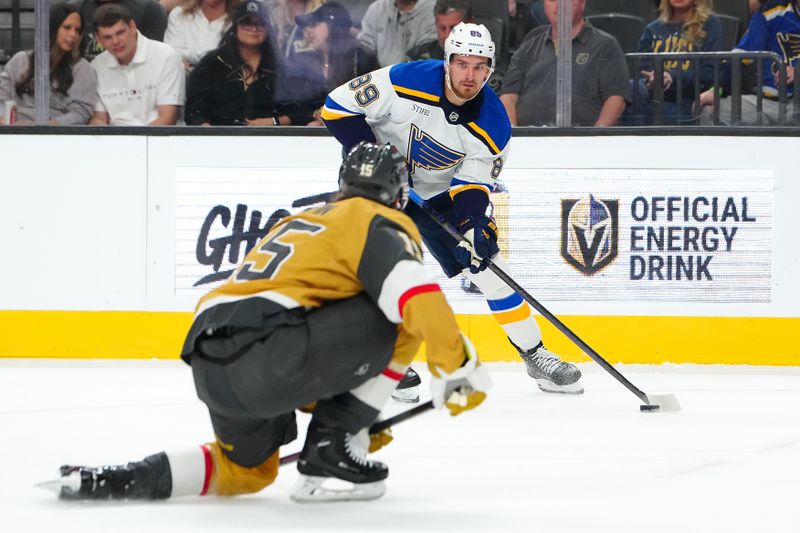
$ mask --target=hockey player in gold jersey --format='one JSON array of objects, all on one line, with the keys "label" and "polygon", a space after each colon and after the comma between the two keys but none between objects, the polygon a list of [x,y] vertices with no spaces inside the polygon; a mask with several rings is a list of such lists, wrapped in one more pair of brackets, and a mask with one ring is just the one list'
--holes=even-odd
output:
[{"label": "hockey player in gold jersey", "polygon": [[[185,450],[167,451],[124,465],[98,467],[63,465],[51,486],[62,499],[158,499],[184,495],[232,495],[257,492],[273,482],[278,473],[280,446],[296,439],[295,409],[314,410],[298,465],[300,477],[291,498],[301,501],[379,498],[385,492],[386,464],[365,459],[366,448],[377,449],[392,439],[386,433],[368,437],[366,433],[411,362],[421,342],[426,341],[434,406],[447,406],[453,415],[481,404],[491,382],[468,339],[459,332],[455,318],[437,284],[431,281],[421,262],[420,235],[414,223],[400,210],[407,191],[407,168],[400,154],[392,146],[361,143],[350,152],[340,168],[339,200],[283,219],[251,250],[227,281],[200,299],[181,356],[191,366],[198,396],[208,407],[216,441]],[[323,483],[331,477],[352,483],[352,490],[328,491]]]}]

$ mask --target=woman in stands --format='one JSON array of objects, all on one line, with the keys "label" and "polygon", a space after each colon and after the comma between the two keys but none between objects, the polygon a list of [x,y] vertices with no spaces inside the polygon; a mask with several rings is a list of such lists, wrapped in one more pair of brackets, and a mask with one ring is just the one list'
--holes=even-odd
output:
[{"label": "woman in stands", "polygon": [[278,103],[280,90],[278,86],[283,76],[266,7],[259,0],[247,0],[239,4],[235,13],[234,24],[224,35],[219,47],[205,55],[190,73],[187,85],[187,100],[185,110],[185,122],[190,125],[232,125],[263,126],[304,124],[312,118],[310,110],[305,112],[283,113]]},{"label": "woman in stands", "polygon": [[[297,16],[297,23],[304,31],[306,41],[311,49],[294,55],[293,68],[298,78],[303,80],[299,94],[306,95],[308,104],[315,109],[321,108],[328,93],[345,82],[380,68],[376,56],[361,45],[351,33],[352,21],[348,11],[342,4],[331,0],[309,14]],[[315,118],[309,125],[324,125],[315,113]]]},{"label": "woman in stands", "polygon": [[234,15],[237,0],[185,0],[170,12],[164,42],[168,44],[181,54],[187,71],[191,70],[207,52],[217,48],[225,31],[229,28]]},{"label": "woman in stands", "polygon": [[296,24],[296,17],[314,11],[322,5],[325,0],[272,0],[269,5],[270,15],[275,31],[275,38],[282,56],[285,59],[293,57],[295,53],[308,49],[308,45],[304,38],[303,29]]},{"label": "woman in stands", "polygon": [[[96,98],[96,78],[88,62],[80,57],[79,50],[83,22],[77,9],[72,5],[65,2],[58,2],[51,5],[49,10],[50,26],[50,56],[49,60],[51,92],[49,100],[49,125],[83,125],[87,123],[92,114]],[[35,120],[34,107],[34,66],[35,62],[33,51],[20,51],[11,58],[0,75],[0,102],[11,100],[16,101],[18,124],[30,124]]]},{"label": "woman in stands", "polygon": [[[661,0],[659,9],[660,13],[659,17],[648,25],[641,35],[638,52],[709,52],[722,50],[722,29],[718,17],[712,13],[712,0]],[[692,111],[694,96],[694,71],[698,61],[674,61],[664,61],[664,74],[663,78],[664,98],[662,109],[662,124],[686,124],[694,122]],[[643,104],[639,114],[643,112],[650,124],[655,113],[654,96],[655,71],[648,67],[640,73],[641,77],[637,86],[639,102]],[[702,64],[700,77],[701,93],[713,84],[713,63],[709,61]],[[678,109],[677,100],[678,91],[681,95],[681,105]],[[678,81],[678,70],[681,70],[680,87]]]}]

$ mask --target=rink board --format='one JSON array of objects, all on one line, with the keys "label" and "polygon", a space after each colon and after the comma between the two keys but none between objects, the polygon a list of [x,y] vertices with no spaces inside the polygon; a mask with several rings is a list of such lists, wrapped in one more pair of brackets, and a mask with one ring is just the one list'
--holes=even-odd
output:
[{"label": "rink board", "polygon": [[[611,363],[681,363],[779,365],[800,365],[800,351],[797,344],[785,342],[800,332],[800,318],[697,317],[563,316],[560,320]],[[0,337],[0,353],[3,357],[136,359],[157,358],[177,358],[192,317],[191,313],[169,312],[123,312],[1,311],[0,322],[8,333]],[[485,315],[459,315],[458,320],[462,329],[474,342],[482,358],[488,361],[519,361],[493,317]],[[549,347],[570,361],[589,361],[586,356],[542,317],[537,318]],[[424,345],[417,358],[424,361]]]},{"label": "rink board", "polygon": [[[675,362],[800,365],[795,335],[800,329],[796,201],[800,194],[794,154],[800,150],[799,138],[689,137],[515,137],[502,176],[504,187],[492,195],[501,234],[501,252],[510,259],[512,277],[609,361],[633,363]],[[10,251],[0,277],[0,357],[135,358],[176,358],[198,297],[220,283],[280,215],[297,212],[290,206],[293,199],[334,189],[340,153],[337,143],[326,137],[189,137],[4,135],[0,156],[11,175],[24,176],[0,202],[6,224],[0,225],[0,237]],[[507,361],[516,357],[482,300],[459,280],[445,280],[430,257],[426,264],[486,360]],[[587,360],[579,349],[540,317],[547,346],[571,360]],[[64,168],[60,154],[70,154],[71,165]],[[680,166],[664,154],[680,154]]]}]

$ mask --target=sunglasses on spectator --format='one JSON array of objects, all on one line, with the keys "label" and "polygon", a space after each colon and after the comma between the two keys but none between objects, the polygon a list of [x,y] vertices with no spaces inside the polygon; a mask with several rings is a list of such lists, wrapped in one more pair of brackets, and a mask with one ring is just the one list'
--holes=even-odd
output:
[{"label": "sunglasses on spectator", "polygon": [[244,28],[242,29],[253,31],[262,30],[266,28],[266,24],[263,20],[257,19],[253,19],[251,18],[238,23],[239,27]]}]

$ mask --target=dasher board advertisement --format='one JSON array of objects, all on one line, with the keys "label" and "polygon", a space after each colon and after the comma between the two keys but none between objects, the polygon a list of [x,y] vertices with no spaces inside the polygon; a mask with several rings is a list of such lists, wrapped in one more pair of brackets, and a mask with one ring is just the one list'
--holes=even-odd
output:
[{"label": "dasher board advertisement", "polygon": [[508,232],[508,251],[514,275],[520,284],[548,301],[715,302],[770,303],[771,291],[774,176],[772,171],[719,169],[509,169],[502,176],[507,189],[508,219],[504,229]]},{"label": "dasher board advertisement", "polygon": [[[510,260],[513,278],[542,302],[601,302],[770,303],[771,287],[774,177],[771,171],[718,169],[511,169],[504,171],[501,184],[492,195],[492,214],[498,222],[501,253]],[[180,167],[176,169],[176,226],[175,297],[198,297],[219,284],[281,216],[300,211],[290,207],[295,199],[337,189],[336,169],[216,168]],[[425,264],[458,312],[480,310],[483,299],[465,279],[447,280],[429,253]]]}]

